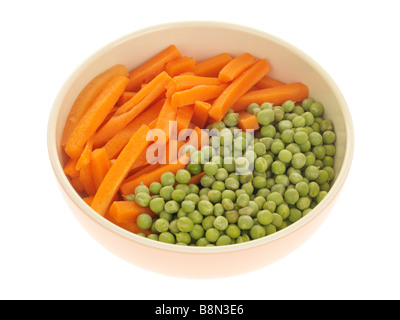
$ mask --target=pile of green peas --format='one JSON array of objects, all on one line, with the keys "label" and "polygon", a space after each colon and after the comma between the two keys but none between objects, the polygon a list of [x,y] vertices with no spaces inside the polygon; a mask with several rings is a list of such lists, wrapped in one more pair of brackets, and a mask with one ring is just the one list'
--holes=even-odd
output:
[{"label": "pile of green peas", "polygon": [[[334,163],[336,137],[332,121],[324,118],[324,106],[308,97],[299,104],[289,100],[277,107],[267,102],[260,105],[255,103],[250,104],[247,111],[257,117],[261,129],[251,132],[244,132],[238,129],[238,114],[230,109],[222,121],[218,121],[207,127],[210,137],[209,144],[199,150],[189,148],[190,160],[187,166],[176,173],[166,172],[162,175],[160,182],[154,182],[148,187],[141,185],[137,187],[132,198],[142,207],[149,207],[157,215],[156,219],[145,213],[138,216],[137,223],[142,230],[152,229],[147,238],[173,244],[199,246],[215,246],[235,244],[265,237],[285,228],[308,214],[327,194],[335,176]],[[191,176],[205,172],[199,185],[189,183]]]}]

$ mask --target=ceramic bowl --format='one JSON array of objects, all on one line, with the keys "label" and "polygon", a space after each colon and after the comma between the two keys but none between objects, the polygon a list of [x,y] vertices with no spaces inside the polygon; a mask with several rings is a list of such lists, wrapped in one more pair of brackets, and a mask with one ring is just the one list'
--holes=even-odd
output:
[{"label": "ceramic bowl", "polygon": [[[328,215],[337,200],[350,169],[353,156],[354,135],[352,121],[347,104],[338,87],[325,70],[306,54],[292,45],[268,33],[243,26],[218,22],[198,21],[165,24],[154,26],[131,33],[105,46],[89,57],[75,69],[60,90],[56,98],[49,118],[48,129],[48,151],[55,176],[66,201],[76,218],[95,240],[117,256],[147,270],[170,276],[193,278],[216,278],[236,275],[262,268],[284,257],[303,244],[317,229]],[[102,71],[117,63],[124,64],[131,70],[166,47],[174,43],[184,55],[195,57],[199,61],[226,51],[234,56],[247,51],[255,56],[266,57],[272,67],[269,75],[287,83],[301,81],[309,87],[309,96],[323,103],[325,107],[325,115],[334,122],[337,137],[336,146],[335,167],[336,177],[328,194],[309,214],[290,226],[267,237],[239,244],[217,247],[199,247],[171,245],[148,239],[129,232],[115,225],[92,210],[73,189],[62,169],[67,160],[60,144],[64,123],[74,100],[85,84]]]}]

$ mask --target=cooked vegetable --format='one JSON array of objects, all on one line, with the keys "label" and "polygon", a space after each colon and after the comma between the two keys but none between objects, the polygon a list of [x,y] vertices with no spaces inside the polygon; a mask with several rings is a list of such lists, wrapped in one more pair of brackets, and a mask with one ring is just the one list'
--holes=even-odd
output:
[{"label": "cooked vegetable", "polygon": [[128,78],[123,76],[118,76],[111,79],[105,86],[93,102],[89,108],[77,124],[66,143],[65,150],[69,157],[76,160],[81,154],[87,141],[94,135],[99,127],[117,102],[121,94],[123,93],[128,82]]},{"label": "cooked vegetable", "polygon": [[146,139],[147,134],[150,129],[147,125],[142,125],[138,130],[131,138],[128,143],[121,152],[114,164],[113,164],[103,180],[96,193],[91,206],[95,211],[104,216],[111,203],[122,183],[128,174],[133,164],[143,150],[147,147],[149,143]]},{"label": "cooked vegetable", "polygon": [[202,61],[197,63],[196,67],[194,71],[195,75],[199,76],[212,77],[218,77],[219,72],[221,71],[224,66],[232,60],[232,57],[227,53],[223,53],[218,55]]},{"label": "cooked vegetable", "polygon": [[185,90],[179,91],[175,93],[171,96],[171,103],[173,107],[177,108],[193,104],[197,101],[206,101],[217,98],[227,88],[228,84],[222,84],[220,85],[199,85]]},{"label": "cooked vegetable", "polygon": [[80,93],[76,99],[70,111],[65,124],[63,133],[62,142],[62,146],[65,147],[70,136],[72,132],[75,128],[78,123],[89,108],[95,99],[100,93],[106,84],[113,78],[117,76],[128,76],[128,70],[126,66],[119,64],[117,64],[108,69],[91,80],[84,88]]},{"label": "cooked vegetable", "polygon": [[181,54],[174,44],[166,48],[153,57],[142,64],[137,68],[130,72],[129,77],[129,83],[126,89],[128,91],[132,91],[136,92],[141,89],[142,84],[149,83],[152,79],[163,71],[167,62],[175,59],[181,56]]},{"label": "cooked vegetable", "polygon": [[262,104],[264,102],[269,102],[275,105],[280,105],[287,100],[291,100],[297,102],[307,98],[308,94],[308,87],[301,83],[294,83],[285,85],[271,88],[250,91],[245,94],[234,103],[232,107],[235,112],[247,110],[247,107],[252,103]]},{"label": "cooked vegetable", "polygon": [[221,81],[226,82],[227,82],[231,81],[236,78],[256,61],[256,58],[252,55],[248,53],[244,53],[232,59],[229,63],[225,65],[221,71],[219,73],[218,77]]},{"label": "cooked vegetable", "polygon": [[217,121],[221,121],[229,109],[249,90],[254,86],[270,69],[268,62],[264,59],[260,59],[252,65],[233,81],[225,90],[214,102],[209,112],[209,116]]}]

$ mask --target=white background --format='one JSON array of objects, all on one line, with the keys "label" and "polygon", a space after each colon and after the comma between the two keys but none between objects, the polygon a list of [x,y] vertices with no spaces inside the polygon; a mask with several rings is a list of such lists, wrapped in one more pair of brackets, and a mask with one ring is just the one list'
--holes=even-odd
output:
[{"label": "white background", "polygon": [[[0,299],[205,299],[400,299],[400,169],[400,103],[400,59],[399,38],[400,22],[397,1],[255,1],[251,0],[153,1],[2,1],[0,5],[0,113],[0,170],[1,201],[0,212]],[[347,182],[337,204],[321,228],[300,248],[282,260],[260,270],[230,278],[209,280],[189,280],[163,276],[133,266],[110,253],[89,236],[71,214],[58,189],[47,157],[46,134],[48,116],[57,92],[69,75],[84,59],[107,43],[138,29],[161,23],[186,20],[212,20],[236,23],[260,29],[290,42],[314,58],[335,80],[346,99],[353,117],[356,139],[354,162]]]}]

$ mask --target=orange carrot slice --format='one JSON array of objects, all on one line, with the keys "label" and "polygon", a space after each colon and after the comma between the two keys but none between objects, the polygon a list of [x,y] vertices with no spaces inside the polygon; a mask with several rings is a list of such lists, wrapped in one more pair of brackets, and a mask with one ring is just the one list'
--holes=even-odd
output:
[{"label": "orange carrot slice", "polygon": [[248,111],[242,111],[237,114],[239,114],[239,118],[238,127],[244,131],[247,130],[258,130],[260,127],[256,116],[247,112]]},{"label": "orange carrot slice", "polygon": [[172,95],[171,100],[172,105],[177,108],[184,106],[193,104],[197,101],[205,101],[210,100],[216,98],[227,88],[228,84],[224,84],[220,85],[199,85],[186,90],[176,92]]},{"label": "orange carrot slice", "polygon": [[163,71],[167,62],[175,59],[181,56],[181,54],[175,45],[171,45],[163,50],[153,57],[141,65],[137,68],[130,72],[129,77],[130,81],[127,87],[127,91],[138,91],[141,87],[142,84],[150,82],[154,77]]},{"label": "orange carrot slice", "polygon": [[[133,108],[147,96],[153,91],[158,90],[163,87],[165,88],[171,81],[172,79],[164,70],[154,78],[147,84],[142,87],[134,96],[123,105],[119,108],[115,115],[120,115],[126,112],[129,112]],[[163,93],[163,89],[159,94]]]},{"label": "orange carrot slice", "polygon": [[91,166],[94,184],[95,184],[97,190],[109,170],[111,166],[109,159],[108,159],[106,150],[103,148],[99,148],[94,150],[91,154]]},{"label": "orange carrot slice", "polygon": [[234,104],[238,99],[242,96],[266,74],[270,69],[268,62],[264,59],[259,59],[254,63],[246,70],[239,75],[214,102],[209,112],[209,116],[218,121],[221,121],[226,113]]},{"label": "orange carrot slice", "polygon": [[223,53],[218,55],[197,63],[196,67],[194,71],[195,75],[200,76],[214,77],[218,77],[219,72],[221,71],[224,66],[232,60],[232,57],[227,53]]},{"label": "orange carrot slice", "polygon": [[121,64],[117,64],[108,69],[91,80],[84,88],[79,94],[74,103],[70,111],[65,124],[62,139],[62,146],[65,147],[68,140],[72,132],[75,128],[78,123],[89,108],[93,102],[95,98],[99,95],[101,91],[104,87],[113,77],[118,76],[123,76],[127,77],[129,73],[127,67]]},{"label": "orange carrot slice", "polygon": [[193,72],[195,68],[196,64],[196,60],[192,58],[186,56],[182,56],[170,61],[166,63],[165,67],[165,71],[172,77],[176,76],[183,73],[189,72]]},{"label": "orange carrot slice", "polygon": [[297,101],[295,102],[301,101],[307,97],[309,93],[308,87],[302,83],[294,83],[276,87],[258,90],[250,91],[241,97],[232,107],[235,112],[247,110],[248,105],[254,102],[260,104],[267,102],[272,103],[276,105],[280,105],[284,102],[288,100]]},{"label": "orange carrot slice", "polygon": [[116,105],[119,107],[120,107],[128,101],[133,98],[133,97],[136,93],[137,92],[126,91],[124,92],[123,92]]},{"label": "orange carrot slice", "polygon": [[104,216],[119,188],[129,172],[133,164],[149,143],[146,138],[147,134],[150,129],[147,125],[142,125],[134,135],[133,134],[128,143],[122,151],[106,175],[98,189],[94,197],[91,207],[102,216]]},{"label": "orange carrot slice", "polygon": [[177,119],[177,124],[178,136],[181,131],[182,131],[187,129],[191,121],[194,111],[194,105],[188,105],[178,109],[176,121]]},{"label": "orange carrot slice", "polygon": [[76,168],[78,171],[84,166],[90,163],[91,155],[93,147],[93,141],[94,143],[93,136],[87,141],[87,142],[83,151],[78,161],[77,160]]},{"label": "orange carrot slice", "polygon": [[258,89],[262,89],[274,87],[285,85],[286,83],[283,82],[271,77],[266,75],[260,81],[256,83],[254,87]]},{"label": "orange carrot slice", "polygon": [[118,100],[125,88],[128,82],[128,78],[123,76],[118,76],[111,79],[105,86],[73,130],[67,142],[65,149],[70,158],[75,159],[80,156],[86,143],[89,139],[96,131],[103,122]]},{"label": "orange carrot slice", "polygon": [[218,76],[219,79],[224,82],[228,82],[231,81],[236,78],[245,70],[249,67],[256,61],[256,57],[248,53],[244,53],[232,59],[228,64],[227,63],[224,67],[220,72]]},{"label": "orange carrot slice", "polygon": [[192,88],[199,85],[219,85],[223,83],[216,77],[204,77],[193,75],[180,75],[173,77],[173,78],[171,82],[168,86],[166,95],[167,97],[178,91],[180,91]]},{"label": "orange carrot slice", "polygon": [[[178,110],[176,107],[172,106],[171,102],[171,98],[167,98],[164,103],[163,107],[161,109],[156,122],[154,129],[159,129],[163,131],[165,135],[165,143],[167,142],[172,132],[173,128],[170,123],[172,121],[176,121],[176,118]],[[160,141],[155,143],[160,144]]]},{"label": "orange carrot slice", "polygon": [[85,191],[86,191],[87,195],[92,196],[96,193],[96,187],[94,183],[92,171],[91,167],[91,163],[89,163],[82,167],[80,171],[80,175],[79,178],[82,184]]},{"label": "orange carrot slice", "polygon": [[196,101],[194,105],[194,112],[192,118],[192,123],[196,125],[201,128],[204,128],[208,119],[208,113],[211,107],[211,104],[207,102],[201,101]]}]

